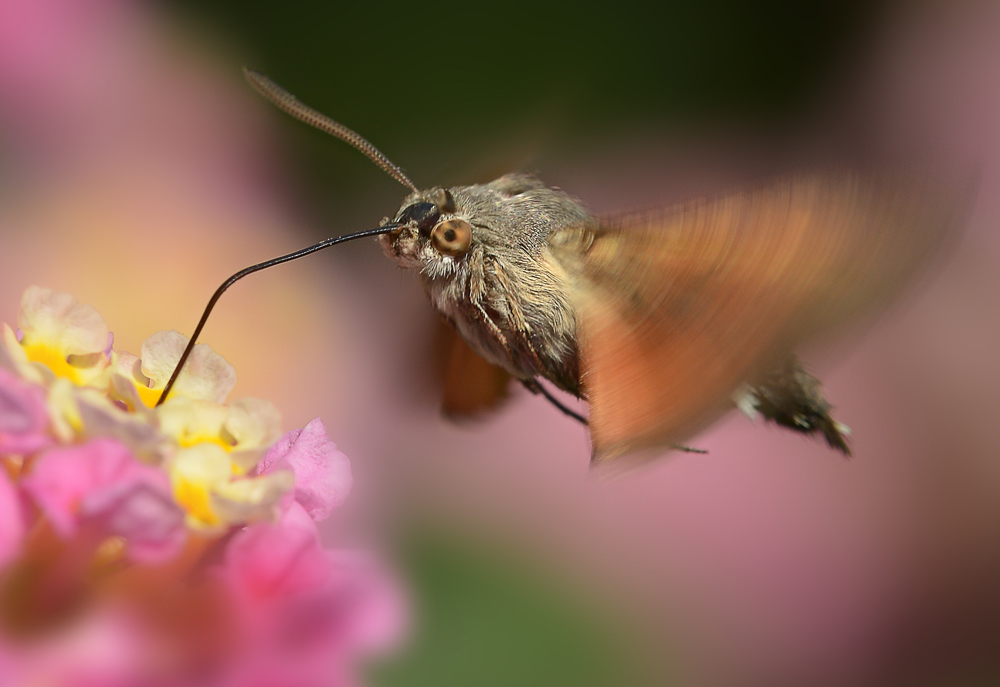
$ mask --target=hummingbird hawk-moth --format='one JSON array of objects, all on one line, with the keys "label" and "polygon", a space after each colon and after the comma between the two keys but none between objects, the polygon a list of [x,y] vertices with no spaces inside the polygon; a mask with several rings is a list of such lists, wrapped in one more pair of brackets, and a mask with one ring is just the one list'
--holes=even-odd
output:
[{"label": "hummingbird hawk-moth", "polygon": [[[795,346],[857,315],[893,295],[936,251],[956,208],[912,176],[840,171],[800,174],[714,198],[700,199],[660,211],[613,217],[594,217],[573,197],[528,175],[510,174],[486,184],[419,190],[400,169],[360,135],[308,107],[262,75],[246,70],[247,79],[259,93],[288,113],[355,146],[411,191],[393,218],[384,218],[379,228],[340,237],[241,271],[217,290],[191,340],[192,346],[218,296],[241,276],[345,240],[376,234],[385,254],[416,274],[432,304],[478,355],[589,425],[594,460],[599,463],[636,450],[657,447],[687,448],[681,444],[733,406],[801,433],[821,435],[831,447],[848,455],[847,428],[834,420],[818,383],[792,354]],[[542,380],[589,403],[586,420],[561,404],[543,385]]]}]

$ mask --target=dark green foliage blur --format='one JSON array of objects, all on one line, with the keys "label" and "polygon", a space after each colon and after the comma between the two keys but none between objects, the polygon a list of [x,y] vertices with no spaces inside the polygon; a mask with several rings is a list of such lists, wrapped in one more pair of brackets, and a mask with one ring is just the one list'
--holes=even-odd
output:
[{"label": "dark green foliage blur", "polygon": [[[212,31],[236,50],[232,58],[266,74],[307,103],[364,134],[411,174],[418,184],[468,183],[461,173],[484,168],[467,159],[477,151],[546,117],[548,133],[571,142],[637,126],[730,121],[774,122],[790,118],[807,105],[838,65],[848,62],[886,0],[663,0],[649,3],[621,2],[595,4],[518,0],[506,2],[355,2],[247,0],[179,0],[167,5],[182,19]],[[395,184],[357,154],[289,121],[313,181],[324,184],[318,196],[350,197],[374,184]]]},{"label": "dark green foliage blur", "polygon": [[189,0],[178,5],[236,37],[257,54],[258,68],[346,120],[364,124],[370,136],[381,138],[474,129],[501,122],[555,92],[563,92],[572,106],[572,121],[582,124],[628,121],[640,114],[672,118],[722,112],[771,112],[794,106],[808,95],[833,60],[854,39],[872,13],[873,2],[861,0],[667,0],[657,3],[605,3],[601,6],[533,1],[448,3],[444,2],[276,2],[272,0]]}]

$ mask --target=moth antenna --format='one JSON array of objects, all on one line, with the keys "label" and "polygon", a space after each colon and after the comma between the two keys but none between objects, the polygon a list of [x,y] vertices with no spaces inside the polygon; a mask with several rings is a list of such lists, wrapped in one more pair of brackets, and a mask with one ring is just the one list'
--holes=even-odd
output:
[{"label": "moth antenna", "polygon": [[304,104],[287,91],[265,76],[244,67],[245,78],[258,93],[280,109],[303,122],[340,139],[360,151],[396,180],[416,193],[418,189],[399,167],[392,162],[372,144],[358,133]]},{"label": "moth antenna", "polygon": [[351,240],[387,233],[399,227],[401,223],[390,223],[377,228],[326,239],[309,247],[244,268],[230,277],[219,286],[210,299],[191,337],[161,394],[155,406],[160,406],[166,399],[190,355],[205,324],[215,305],[224,292],[237,281],[255,272],[303,257],[328,247]]}]

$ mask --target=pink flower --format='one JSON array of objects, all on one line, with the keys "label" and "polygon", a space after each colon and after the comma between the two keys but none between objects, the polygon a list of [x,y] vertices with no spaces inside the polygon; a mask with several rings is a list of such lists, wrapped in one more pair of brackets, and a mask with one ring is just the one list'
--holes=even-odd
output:
[{"label": "pink flower", "polygon": [[149,649],[154,644],[142,624],[122,609],[107,608],[57,631],[30,646],[19,646],[16,651],[0,647],[0,685],[51,685],[55,687],[139,687],[140,685],[166,687],[164,683],[152,683],[144,673],[144,664],[150,660]]},{"label": "pink flower", "polygon": [[0,455],[28,455],[51,444],[53,440],[46,432],[48,421],[44,389],[22,381],[0,366]]},{"label": "pink flower", "polygon": [[317,417],[303,428],[286,433],[268,451],[257,466],[257,475],[264,475],[282,467],[290,468],[295,474],[294,499],[314,521],[322,521],[347,498],[353,483],[348,459],[327,436],[325,424]]},{"label": "pink flower", "polygon": [[25,517],[16,489],[8,479],[4,471],[0,469],[0,569],[19,555],[26,530]]},{"label": "pink flower", "polygon": [[[32,286],[22,300],[20,337],[7,325],[0,326],[0,469],[0,525],[0,577],[15,582],[0,585],[0,684],[56,684],[71,687],[337,687],[355,683],[354,668],[359,656],[385,646],[400,633],[403,603],[398,589],[372,558],[359,553],[331,551],[321,547],[316,525],[345,500],[353,484],[349,462],[330,440],[320,419],[280,437],[280,412],[269,401],[249,398],[223,404],[235,381],[235,369],[207,346],[199,345],[172,396],[161,406],[154,405],[187,340],[177,332],[162,332],[147,339],[142,358],[111,349],[108,328],[96,310],[67,294]],[[9,630],[31,639],[14,642]]]},{"label": "pink flower", "polygon": [[403,625],[403,605],[399,591],[370,556],[353,552],[331,552],[321,548],[314,522],[299,503],[292,503],[278,524],[256,523],[234,537],[228,547],[221,573],[243,618],[245,656],[236,665],[233,684],[281,686],[354,684],[349,657],[383,649],[398,639]]},{"label": "pink flower", "polygon": [[33,500],[61,537],[72,538],[83,524],[96,525],[103,536],[121,536],[127,541],[129,558],[137,562],[156,563],[170,559],[177,554],[185,539],[184,516],[173,500],[167,476],[162,471],[139,463],[125,446],[113,439],[96,439],[84,445],[50,449],[39,457],[28,474],[21,480],[22,488]]},{"label": "pink flower", "polygon": [[284,513],[278,524],[258,523],[245,529],[233,538],[226,550],[226,569],[235,588],[244,599],[257,603],[261,603],[288,595],[313,590],[323,584],[329,573],[325,552],[320,546],[315,525],[300,505],[294,503]]}]

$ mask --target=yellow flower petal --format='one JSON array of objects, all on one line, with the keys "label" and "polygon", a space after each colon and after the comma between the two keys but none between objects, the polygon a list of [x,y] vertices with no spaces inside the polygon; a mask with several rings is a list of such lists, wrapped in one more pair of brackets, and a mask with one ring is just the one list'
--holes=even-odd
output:
[{"label": "yellow flower petal", "polygon": [[212,444],[202,444],[178,451],[170,465],[170,477],[175,501],[186,511],[188,525],[196,529],[210,528],[221,524],[221,520],[211,507],[211,491],[219,485],[225,484],[231,477],[231,464],[225,452],[219,447]]},{"label": "yellow flower petal", "polygon": [[21,376],[43,383],[50,383],[52,377],[64,378],[77,385],[106,388],[110,379],[109,362],[104,353],[109,337],[108,327],[94,307],[78,303],[72,295],[30,286],[24,293],[18,318],[22,336],[20,342],[8,326],[4,325],[3,338],[4,358],[14,362]]},{"label": "yellow flower petal", "polygon": [[179,396],[170,398],[155,410],[160,422],[160,430],[175,440],[180,447],[191,447],[203,443],[210,443],[228,451],[232,449],[232,443],[224,438],[222,432],[223,424],[229,411],[226,407],[212,402],[195,400]]},{"label": "yellow flower petal", "polygon": [[107,361],[102,352],[97,354],[102,359],[98,362],[90,362],[96,360],[92,355],[83,358],[91,364],[81,365],[72,364],[73,356],[67,358],[62,351],[51,346],[42,340],[35,343],[22,346],[28,361],[46,366],[55,376],[67,379],[74,384],[81,386],[87,386],[106,387],[110,372],[107,368]]},{"label": "yellow flower petal", "polygon": [[[171,393],[172,396],[183,396],[193,399],[222,403],[236,384],[235,368],[206,344],[196,344]],[[148,388],[157,392],[163,389],[173,372],[189,339],[177,331],[161,331],[151,336],[143,343],[141,353],[141,373],[152,381]]]},{"label": "yellow flower petal", "polygon": [[229,523],[243,523],[261,520],[274,520],[278,513],[277,507],[283,496],[294,488],[295,480],[294,473],[289,470],[278,470],[263,476],[231,480],[226,483],[217,485],[211,495],[212,510]]},{"label": "yellow flower petal", "polygon": [[23,378],[36,383],[45,384],[51,382],[53,375],[46,367],[33,365],[29,360],[23,348],[16,338],[16,334],[5,322],[0,329],[0,336],[2,336],[2,346],[0,346],[0,363],[12,371],[16,372]]},{"label": "yellow flower petal", "polygon": [[106,323],[94,307],[79,303],[71,294],[58,292],[52,289],[31,286],[24,292],[18,317],[18,323],[23,335],[22,344],[27,346],[39,343],[43,343],[60,352],[64,358],[72,355],[85,356],[103,351],[108,343],[109,331]]},{"label": "yellow flower petal", "polygon": [[236,448],[245,449],[267,447],[274,443],[281,435],[281,414],[270,401],[253,398],[243,398],[232,403],[224,423],[224,429],[234,439]]},{"label": "yellow flower petal", "polygon": [[60,377],[55,379],[49,387],[47,403],[53,432],[59,440],[65,443],[71,441],[82,434],[83,424],[75,396],[76,387],[69,380]]},{"label": "yellow flower petal", "polygon": [[157,417],[149,411],[135,412],[128,412],[115,404],[103,393],[91,388],[77,388],[76,393],[76,402],[83,424],[83,434],[88,437],[107,436],[116,438],[129,447],[137,458],[153,465],[163,465],[176,449],[174,443],[158,429],[159,425]]}]

